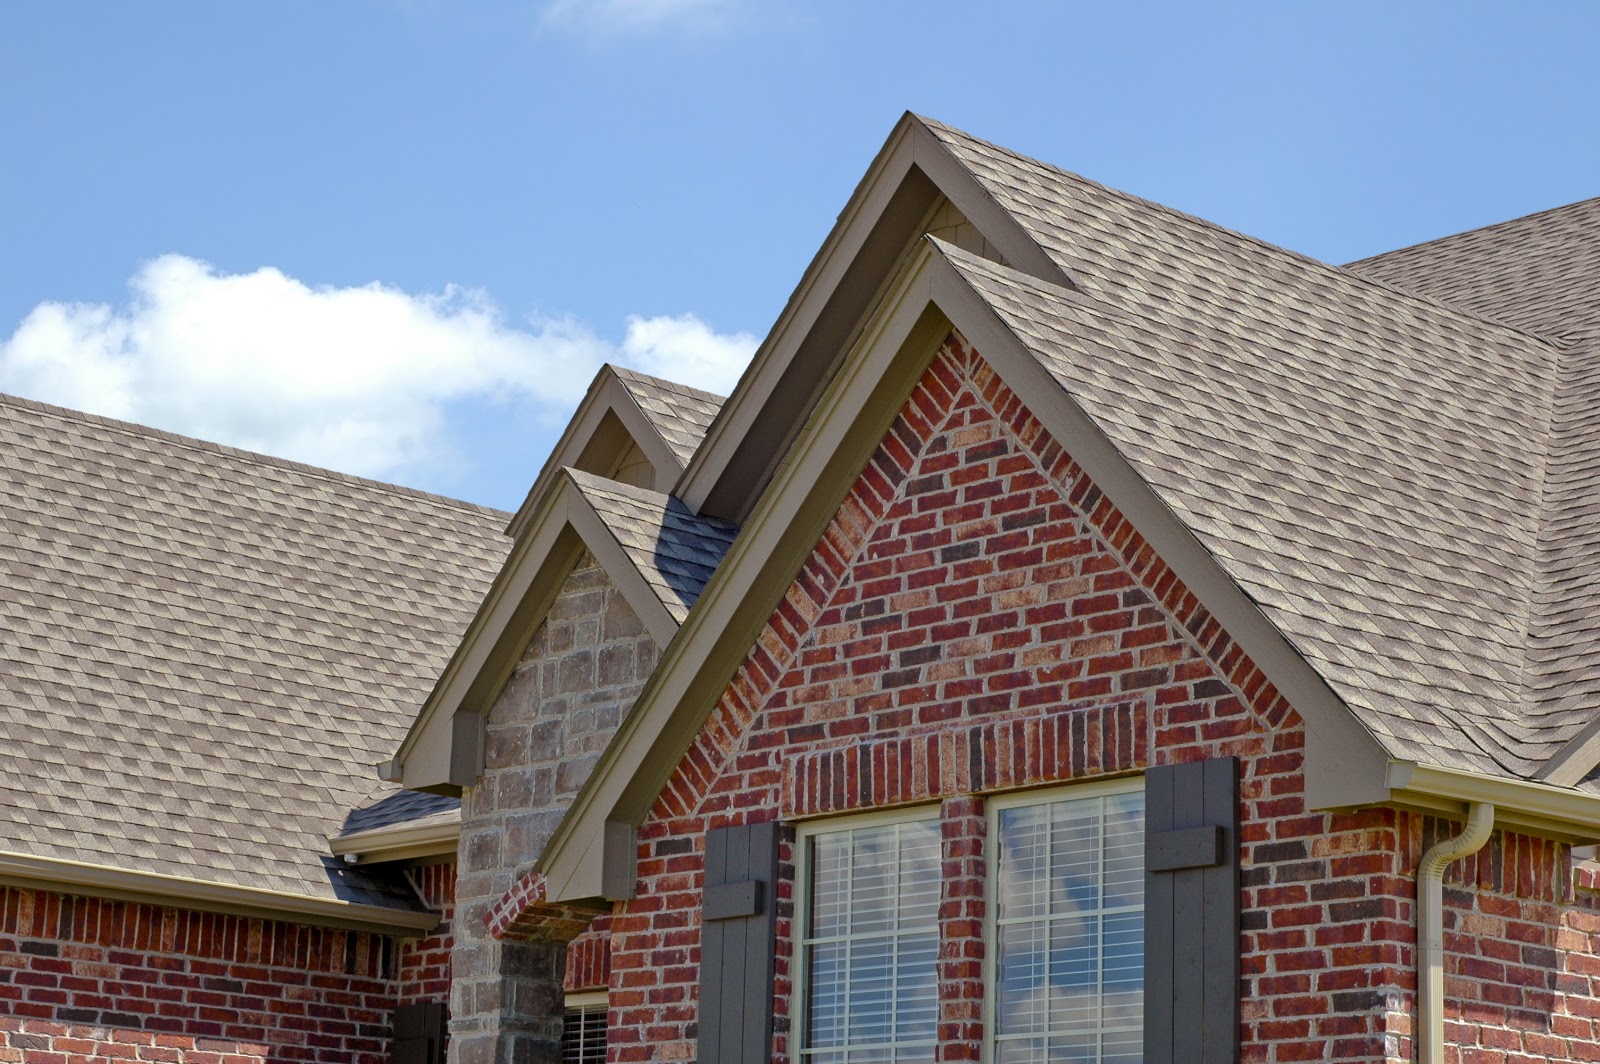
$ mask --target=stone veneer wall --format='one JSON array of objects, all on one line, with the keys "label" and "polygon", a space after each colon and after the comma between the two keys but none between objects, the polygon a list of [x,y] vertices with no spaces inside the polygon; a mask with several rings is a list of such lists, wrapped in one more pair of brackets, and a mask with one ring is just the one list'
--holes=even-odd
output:
[{"label": "stone veneer wall", "polygon": [[485,770],[478,783],[463,794],[451,996],[451,1061],[462,1064],[529,1059],[524,1043],[548,1046],[559,1043],[560,996],[564,980],[564,949],[553,952],[542,944],[497,940],[488,933],[484,918],[539,854],[656,664],[658,649],[634,611],[591,556],[582,555],[486,721]]}]

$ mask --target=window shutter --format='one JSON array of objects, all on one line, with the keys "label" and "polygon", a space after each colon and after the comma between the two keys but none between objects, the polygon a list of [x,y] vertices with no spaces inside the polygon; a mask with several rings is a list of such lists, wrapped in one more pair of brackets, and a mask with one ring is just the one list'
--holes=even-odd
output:
[{"label": "window shutter", "polygon": [[445,1005],[439,1001],[398,1005],[393,1014],[393,1034],[390,1059],[391,1064],[444,1064],[446,1057],[446,1037],[448,1013]]},{"label": "window shutter", "polygon": [[775,928],[775,891],[777,872],[777,823],[767,823],[714,829],[707,832],[702,918],[701,967],[698,1023],[699,1041],[698,1064],[757,1064],[770,1058]]},{"label": "window shutter", "polygon": [[1239,841],[1238,758],[1230,757],[1152,768],[1146,775],[1146,871],[1145,1064],[1236,1064],[1239,1058]]}]

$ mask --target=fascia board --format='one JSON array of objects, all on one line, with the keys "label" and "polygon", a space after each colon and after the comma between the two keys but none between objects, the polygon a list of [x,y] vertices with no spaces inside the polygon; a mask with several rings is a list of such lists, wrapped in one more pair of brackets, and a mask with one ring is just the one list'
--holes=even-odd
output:
[{"label": "fascia board", "polygon": [[683,467],[677,456],[639,406],[636,398],[607,363],[601,367],[584,398],[533,483],[522,505],[507,526],[506,534],[517,539],[532,520],[540,501],[563,467],[579,467],[581,458],[603,424],[607,413],[614,414],[638,445],[656,471],[656,486],[670,485],[682,474]]},{"label": "fascia board", "polygon": [[698,600],[675,641],[669,648],[537,861],[552,901],[602,897],[602,883],[634,877],[607,875],[603,863],[607,822],[638,825],[792,578],[792,571],[809,553],[865,461],[880,442],[950,325],[940,314],[928,310],[924,269],[929,257],[924,248],[901,271],[896,297],[875,321],[818,408],[789,461],[785,463]]},{"label": "fascia board", "polygon": [[11,853],[0,853],[0,882],[32,889],[83,894],[149,904],[347,928],[410,937],[426,934],[439,924],[438,914],[319,899],[281,891],[223,884],[157,873],[133,871],[103,865]]},{"label": "fascia board", "polygon": [[454,854],[458,846],[460,831],[460,812],[456,811],[428,817],[419,822],[407,822],[329,838],[329,852],[357,864],[367,864],[421,857]]},{"label": "fascia board", "polygon": [[1581,843],[1600,841],[1600,795],[1532,781],[1506,779],[1394,760],[1389,766],[1388,777],[1394,803],[1463,817],[1467,803],[1486,802],[1495,805],[1497,824]]},{"label": "fascia board", "polygon": [[587,547],[633,608],[659,647],[671,643],[679,624],[576,485],[563,469],[551,484],[547,498],[501,571],[456,653],[451,659],[395,761],[400,764],[402,785],[410,789],[446,789],[466,785],[459,772],[451,772],[456,716],[463,712],[483,715],[505,686],[526,643],[546,615],[583,546]]},{"label": "fascia board", "polygon": [[931,274],[935,301],[1016,394],[1028,397],[1029,409],[1079,465],[1298,712],[1306,724],[1306,800],[1309,808],[1336,808],[1386,801],[1388,752],[1230,576],[1181,519],[1168,507],[1080,406],[1048,372],[941,253]]},{"label": "fascia board", "polygon": [[488,664],[491,655],[539,576],[560,546],[569,563],[577,558],[571,543],[562,544],[570,496],[577,489],[563,477],[554,482],[535,510],[534,519],[517,541],[398,750],[392,763],[400,768],[398,783],[409,789],[436,789],[448,785],[454,714],[465,706],[469,693]]},{"label": "fascia board", "polygon": [[1582,781],[1600,762],[1600,717],[1596,717],[1569,740],[1561,746],[1540,772],[1538,778],[1544,783],[1559,787],[1572,787]]},{"label": "fascia board", "polygon": [[[919,119],[908,112],[900,121],[871,165],[713,425],[673,491],[693,511],[701,514],[749,432],[760,422],[784,374],[823,315],[846,274],[881,221],[892,200],[916,170],[934,187],[930,204],[941,194],[958,208],[1000,252],[1010,266],[1064,287],[1073,288],[1072,280]],[[877,300],[869,300],[861,314],[863,321],[875,314]],[[737,513],[719,515],[745,523],[748,503]],[[858,340],[854,334],[839,348],[848,349]],[[817,367],[818,377],[829,367]]]},{"label": "fascia board", "polygon": [[[599,839],[607,822],[640,823],[789,581],[800,565],[855,476],[911,388],[933,350],[918,344],[914,325],[936,319],[961,331],[1056,438],[1307,721],[1307,801],[1313,808],[1335,808],[1388,801],[1387,753],[1089,418],[929,240],[914,254],[895,293],[845,364],[686,623],[539,859],[555,901],[598,896],[598,884],[619,877],[605,872]],[[875,432],[863,450],[862,432]]]}]

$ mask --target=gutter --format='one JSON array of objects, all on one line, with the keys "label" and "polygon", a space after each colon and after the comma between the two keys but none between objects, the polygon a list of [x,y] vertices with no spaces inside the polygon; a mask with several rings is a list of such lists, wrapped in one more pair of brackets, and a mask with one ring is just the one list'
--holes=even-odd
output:
[{"label": "gutter", "polygon": [[310,923],[414,938],[430,931],[440,923],[436,913],[309,897],[284,891],[211,882],[160,873],[135,871],[77,861],[0,852],[0,882],[33,889],[72,894],[83,894],[147,904],[217,912],[284,921]]},{"label": "gutter", "polygon": [[1423,855],[1417,868],[1417,1064],[1444,1064],[1443,969],[1444,954],[1442,881],[1445,869],[1452,862],[1476,852],[1488,841],[1494,828],[1495,807],[1490,803],[1472,802],[1464,831],[1451,838],[1438,842]]},{"label": "gutter", "polygon": [[1600,842],[1600,795],[1532,781],[1487,776],[1465,771],[1435,768],[1405,761],[1390,761],[1386,777],[1392,803],[1432,814],[1461,820],[1473,804],[1485,803],[1496,807],[1496,823],[1502,829],[1522,831],[1577,844]]},{"label": "gutter", "polygon": [[423,857],[456,855],[460,835],[460,812],[456,809],[418,821],[404,822],[355,833],[328,837],[329,851],[349,864],[360,865]]}]

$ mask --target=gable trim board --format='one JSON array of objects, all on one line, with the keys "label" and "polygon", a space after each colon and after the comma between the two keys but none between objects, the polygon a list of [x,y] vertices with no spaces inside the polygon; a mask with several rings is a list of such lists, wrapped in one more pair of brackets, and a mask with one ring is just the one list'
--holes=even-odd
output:
[{"label": "gable trim board", "polygon": [[[619,731],[538,861],[553,900],[625,896],[604,890],[607,883],[632,882],[631,867],[606,869],[606,861],[633,861],[631,848],[598,845],[607,824],[636,826],[643,817],[871,451],[875,448],[948,327],[958,329],[1015,393],[1030,397],[1030,408],[1307,722],[1307,803],[1314,808],[1342,808],[1401,800],[1412,804],[1456,800],[1464,774],[1413,771],[1405,787],[1390,785],[1391,756],[1138,473],[969,283],[951,250],[930,237],[903,270],[892,297],[880,307],[793,446],[735,544]],[[1524,809],[1547,829],[1590,838],[1600,825],[1600,799],[1579,793],[1554,803],[1548,787],[1495,779],[1504,805]],[[1063,289],[1063,304],[1089,308],[1085,298]]]},{"label": "gable trim board", "polygon": [[154,872],[136,871],[95,864],[11,853],[0,853],[0,883],[31,889],[60,893],[84,892],[96,897],[171,907],[352,929],[413,938],[431,932],[441,922],[438,913],[318,899],[276,890],[208,882]]},{"label": "gable trim board", "polygon": [[665,493],[681,474],[684,466],[609,363],[602,366],[527,494],[524,502],[506,527],[506,534],[514,539],[519,538],[538,512],[539,503],[564,468],[572,467],[609,477],[611,471],[593,467],[615,461],[626,447],[624,441],[618,439],[619,431],[638,445],[656,472],[653,489]]},{"label": "gable trim board", "polygon": [[916,115],[908,112],[899,121],[854,192],[694,456],[671,492],[695,511],[742,523],[758,504],[762,492],[830,378],[838,358],[854,346],[875,309],[894,289],[894,273],[942,201],[948,201],[978,228],[1009,265],[1069,289],[1073,282]]},{"label": "gable trim board", "polygon": [[473,783],[481,772],[483,717],[510,677],[521,654],[537,630],[585,548],[593,554],[613,580],[658,645],[668,645],[679,625],[583,494],[570,469],[561,469],[536,506],[504,565],[393,760],[379,771],[387,779],[413,790],[456,794]]}]

